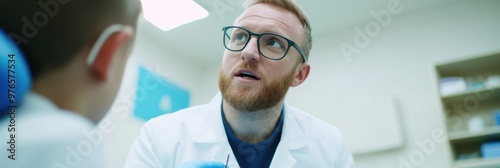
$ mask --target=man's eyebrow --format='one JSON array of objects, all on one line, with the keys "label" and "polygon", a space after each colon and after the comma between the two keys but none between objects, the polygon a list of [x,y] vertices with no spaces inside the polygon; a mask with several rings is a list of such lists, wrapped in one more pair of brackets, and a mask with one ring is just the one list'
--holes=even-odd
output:
[{"label": "man's eyebrow", "polygon": [[263,33],[272,33],[280,35],[282,35],[282,34],[276,31],[271,31],[273,30],[269,31],[261,32]]},{"label": "man's eyebrow", "polygon": [[[283,34],[277,31],[271,30],[266,30],[268,31],[259,32],[255,32],[256,33],[260,34],[265,33],[272,33],[284,36]],[[242,26],[244,25],[238,27],[241,27],[250,31],[252,31],[253,32],[255,31],[250,30],[247,26]]]}]

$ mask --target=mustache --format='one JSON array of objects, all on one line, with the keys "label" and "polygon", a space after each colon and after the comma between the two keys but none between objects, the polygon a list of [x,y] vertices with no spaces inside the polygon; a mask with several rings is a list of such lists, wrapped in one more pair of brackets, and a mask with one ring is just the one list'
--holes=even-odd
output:
[{"label": "mustache", "polygon": [[250,70],[258,72],[259,71],[256,64],[254,63],[249,63],[244,61],[240,63],[237,67],[237,69],[241,68],[245,68]]}]

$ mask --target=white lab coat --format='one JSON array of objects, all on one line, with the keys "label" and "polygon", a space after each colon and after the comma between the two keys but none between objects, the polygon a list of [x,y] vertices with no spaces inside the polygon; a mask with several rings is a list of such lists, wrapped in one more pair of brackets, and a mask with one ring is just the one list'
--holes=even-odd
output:
[{"label": "white lab coat", "polygon": [[[218,161],[224,163],[229,153],[231,156],[228,164],[230,168],[235,168],[239,167],[232,150],[228,142],[221,117],[221,96],[219,92],[214,99],[208,104],[185,109],[172,114],[168,114],[149,120],[142,128],[140,135],[133,144],[129,153],[125,166],[127,168],[171,168],[177,164],[189,161]],[[273,158],[270,167],[275,168],[289,168],[293,167],[304,168],[354,168],[352,155],[347,147],[339,130],[333,126],[291,106],[285,104],[284,112],[285,116],[281,139]]]},{"label": "white lab coat", "polygon": [[11,153],[4,151],[8,148],[5,143],[10,134],[15,132],[8,132],[7,128],[10,123],[10,117],[0,120],[0,139],[2,139],[0,163],[0,167],[11,168],[68,168],[72,167],[85,168],[101,168],[106,167],[104,158],[105,154],[99,145],[94,145],[82,132],[91,132],[95,125],[89,120],[78,114],[60,109],[49,100],[42,96],[34,93],[28,93],[24,99],[24,103],[16,110],[15,123],[16,127],[15,134],[16,147],[15,160],[8,159],[7,156]]}]

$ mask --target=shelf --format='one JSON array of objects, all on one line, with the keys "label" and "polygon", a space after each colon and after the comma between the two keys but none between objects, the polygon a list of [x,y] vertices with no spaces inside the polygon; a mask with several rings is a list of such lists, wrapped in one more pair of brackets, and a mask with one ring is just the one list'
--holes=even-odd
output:
[{"label": "shelf", "polygon": [[500,72],[498,66],[499,61],[500,63],[500,52],[496,52],[492,53],[488,53],[482,56],[478,57],[475,56],[450,62],[443,63],[436,65],[436,69],[440,76],[475,76],[481,74],[486,74]]},{"label": "shelf", "polygon": [[[446,147],[450,155],[450,163],[452,167],[463,168],[500,168],[500,158],[486,158],[488,159],[479,158],[464,160],[456,160],[456,159],[474,155],[481,150],[481,146],[485,143],[495,141],[500,141],[500,126],[494,126],[495,122],[495,112],[500,109],[500,86],[494,86],[486,87],[486,85],[481,88],[445,95],[439,95],[440,102],[443,115],[444,122],[448,129],[447,136]],[[437,82],[437,90],[439,94],[440,82],[443,77],[462,77],[470,82],[476,82],[474,84],[487,81],[491,75],[500,75],[500,51],[471,56],[463,59],[447,61],[440,64],[436,64],[434,68],[436,72]],[[481,118],[485,126],[482,130],[475,132],[470,132],[467,130],[469,121],[472,117]]]},{"label": "shelf", "polygon": [[490,126],[492,127],[487,127],[482,130],[477,132],[461,131],[452,132],[448,133],[448,137],[450,141],[465,141],[475,139],[486,139],[493,136],[497,136],[500,137],[500,126]]},{"label": "shelf", "polygon": [[485,159],[480,158],[476,159],[473,159],[461,161],[455,161],[454,163],[454,167],[459,168],[496,168],[500,167],[500,158],[493,158]]},{"label": "shelf", "polygon": [[442,100],[446,102],[453,102],[460,101],[464,101],[467,96],[477,96],[474,94],[483,95],[487,92],[489,92],[490,93],[490,97],[494,95],[491,95],[492,94],[499,94],[500,92],[500,86],[496,86],[496,87],[487,88],[483,88],[478,90],[471,90],[453,94],[444,96],[441,96]]}]

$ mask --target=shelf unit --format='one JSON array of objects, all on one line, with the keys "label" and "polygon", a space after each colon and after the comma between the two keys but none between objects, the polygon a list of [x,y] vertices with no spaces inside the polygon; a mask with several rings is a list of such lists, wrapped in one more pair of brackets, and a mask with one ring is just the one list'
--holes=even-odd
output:
[{"label": "shelf unit", "polygon": [[[452,167],[461,168],[500,168],[500,157],[496,158],[482,158],[480,154],[481,145],[486,142],[496,141],[500,141],[500,126],[496,125],[494,118],[495,111],[500,110],[500,86],[493,86],[489,87],[483,86],[461,92],[443,96],[439,95],[440,103],[445,125],[447,129],[447,145],[450,156],[450,160]],[[500,52],[470,57],[466,59],[439,64],[434,66],[437,78],[437,85],[439,89],[439,80],[444,77],[462,77],[475,82],[483,82],[491,75],[500,75]],[[471,118],[480,118],[483,122],[484,128],[476,131],[468,131],[468,123]],[[465,154],[478,156],[468,159],[459,159],[460,156]]]},{"label": "shelf unit", "polygon": [[454,164],[456,168],[473,168],[478,167],[497,168],[500,164],[500,159],[470,159],[472,160],[460,161],[456,161],[458,162]]},{"label": "shelf unit", "polygon": [[470,140],[483,138],[489,136],[500,135],[500,126],[489,126],[491,127],[487,127],[480,131],[474,132],[470,132],[465,130],[459,131],[449,132],[448,134],[448,138],[450,141],[454,141],[456,142],[461,141],[465,141]]}]

